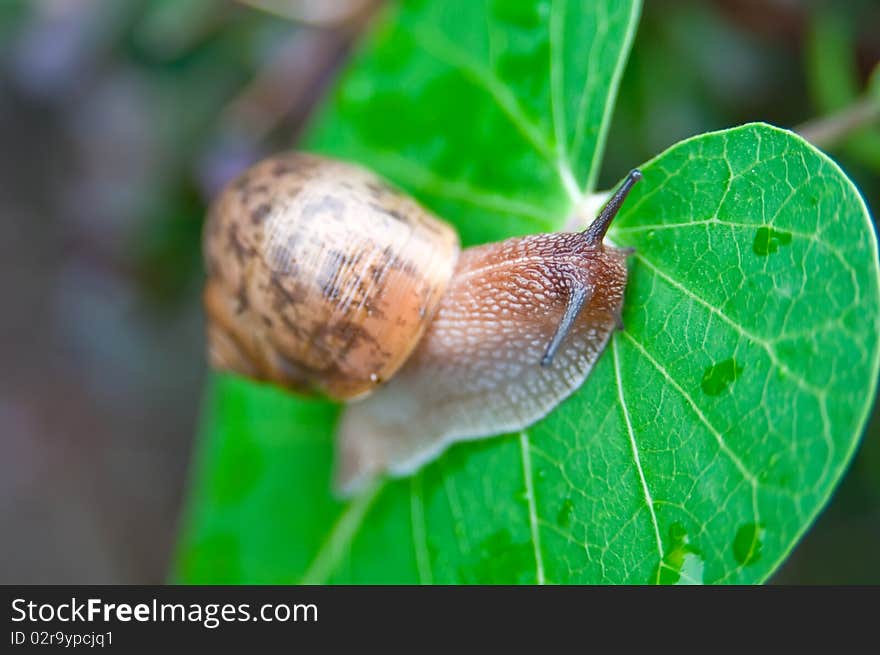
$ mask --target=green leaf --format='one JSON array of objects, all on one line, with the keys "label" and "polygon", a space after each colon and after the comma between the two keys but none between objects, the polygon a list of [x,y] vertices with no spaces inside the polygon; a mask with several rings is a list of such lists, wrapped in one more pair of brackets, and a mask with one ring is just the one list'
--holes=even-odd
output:
[{"label": "green leaf", "polygon": [[311,133],[310,148],[363,163],[418,196],[427,206],[456,224],[466,245],[510,236],[544,231],[560,226],[582,191],[592,190],[600,161],[612,105],[636,25],[640,2],[633,0],[586,2],[534,0],[494,0],[483,2],[406,2],[397,18],[380,26],[370,46],[354,62],[329,107]]},{"label": "green leaf", "polygon": [[[634,248],[624,322],[583,387],[545,419],[519,434],[459,445],[411,478],[384,482],[345,505],[330,496],[333,427],[339,408],[230,376],[214,376],[207,393],[197,470],[175,578],[190,583],[346,582],[350,583],[613,582],[754,582],[767,579],[821,509],[849,461],[866,417],[880,364],[877,247],[866,209],[853,185],[828,158],[792,134],[762,124],[688,139],[648,163],[610,238]],[[561,165],[580,186],[590,187],[619,71],[637,13],[633,3],[520,3],[537,9],[528,21],[503,6],[503,16],[466,15],[482,3],[420,3],[386,22],[354,63],[313,135],[312,147],[368,163],[450,218],[470,241],[560,226],[573,203]],[[545,53],[507,78],[489,52]],[[584,147],[573,147],[578,128],[559,127],[560,103],[566,107],[565,127],[586,121]],[[565,72],[554,114],[551,87],[563,61]],[[582,61],[591,49],[610,65]],[[588,100],[572,100],[587,79]]]}]

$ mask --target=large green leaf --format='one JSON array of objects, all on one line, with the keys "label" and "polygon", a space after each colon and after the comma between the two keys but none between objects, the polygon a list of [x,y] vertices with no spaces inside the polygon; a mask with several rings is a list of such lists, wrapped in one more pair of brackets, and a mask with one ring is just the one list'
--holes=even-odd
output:
[{"label": "large green leaf", "polygon": [[[876,244],[866,210],[856,190],[834,163],[794,135],[765,125],[751,125],[684,141],[649,163],[610,237],[635,248],[624,313],[625,331],[617,333],[584,386],[548,417],[523,433],[458,446],[410,479],[383,482],[345,505],[330,496],[333,427],[339,409],[230,376],[215,376],[208,390],[196,473],[176,574],[183,582],[750,582],[764,580],[789,551],[827,499],[858,442],[878,372],[878,270]],[[580,188],[592,185],[615,85],[638,12],[635,2],[557,2],[408,3],[402,15],[388,19],[352,66],[313,134],[312,148],[369,163],[455,223],[468,242],[561,226]]]},{"label": "large green leaf", "polygon": [[583,191],[592,189],[600,161],[611,107],[636,25],[640,3],[634,0],[577,1],[503,0],[418,1],[405,3],[398,17],[379,26],[371,45],[353,64],[330,105],[311,133],[310,148],[364,163],[411,192],[438,213],[456,224],[466,245],[515,235],[545,231],[559,226]]}]

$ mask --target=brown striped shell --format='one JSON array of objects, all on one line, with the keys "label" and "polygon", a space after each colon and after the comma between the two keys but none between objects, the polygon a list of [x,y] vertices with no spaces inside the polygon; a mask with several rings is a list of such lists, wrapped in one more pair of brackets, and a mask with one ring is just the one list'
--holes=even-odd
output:
[{"label": "brown striped shell", "polygon": [[366,394],[395,374],[415,348],[433,316],[449,282],[459,253],[458,237],[449,226],[368,171],[354,165],[304,153],[288,153],[261,161],[225,188],[211,208],[204,232],[204,251],[208,272],[204,298],[208,324],[209,360],[215,368],[229,370],[306,393],[319,393],[337,400],[352,399]]}]

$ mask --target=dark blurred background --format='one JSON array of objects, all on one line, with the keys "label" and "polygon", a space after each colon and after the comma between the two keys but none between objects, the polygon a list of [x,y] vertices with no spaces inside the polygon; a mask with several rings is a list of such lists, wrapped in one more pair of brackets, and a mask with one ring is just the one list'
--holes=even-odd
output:
[{"label": "dark blurred background", "polygon": [[[0,294],[0,516],[0,583],[152,583],[164,581],[174,543],[205,373],[199,294],[201,282],[199,235],[206,202],[230,176],[265,154],[290,147],[380,2],[369,0],[0,0]],[[880,60],[880,4],[875,0],[801,2],[794,0],[647,1],[611,128],[600,188],[612,185],[625,171],[683,137],[758,119],[790,128],[826,115],[854,116],[868,93],[880,98],[880,74],[871,75]],[[835,498],[773,581],[792,583],[880,583],[880,419],[876,411],[857,457]],[[827,149],[858,184],[874,213],[880,205],[880,121],[826,142]]]}]

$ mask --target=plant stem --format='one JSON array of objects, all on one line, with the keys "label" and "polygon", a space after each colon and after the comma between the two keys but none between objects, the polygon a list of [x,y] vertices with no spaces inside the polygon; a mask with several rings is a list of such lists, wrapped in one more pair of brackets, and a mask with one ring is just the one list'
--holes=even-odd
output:
[{"label": "plant stem", "polygon": [[834,146],[853,132],[872,123],[880,121],[880,100],[870,96],[865,96],[843,109],[830,115],[809,121],[795,128],[796,132],[806,140],[819,148],[826,149]]}]

